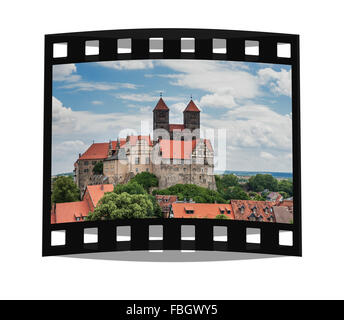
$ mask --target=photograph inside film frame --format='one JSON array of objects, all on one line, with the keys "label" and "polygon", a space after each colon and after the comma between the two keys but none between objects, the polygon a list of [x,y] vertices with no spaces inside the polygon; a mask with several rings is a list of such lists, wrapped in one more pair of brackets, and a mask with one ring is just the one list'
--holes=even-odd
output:
[{"label": "photograph inside film frame", "polygon": [[60,64],[53,66],[52,131],[51,224],[105,220],[157,218],[172,219],[178,218],[239,220],[257,222],[293,224],[292,121],[291,65],[203,60],[123,60],[117,61]]}]

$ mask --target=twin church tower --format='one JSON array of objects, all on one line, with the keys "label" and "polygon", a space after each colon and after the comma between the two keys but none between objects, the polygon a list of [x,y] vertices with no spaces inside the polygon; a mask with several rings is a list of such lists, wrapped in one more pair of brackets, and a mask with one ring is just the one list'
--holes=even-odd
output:
[{"label": "twin church tower", "polygon": [[180,140],[198,140],[200,137],[200,111],[192,99],[190,101],[183,112],[183,124],[169,124],[169,109],[161,96],[158,102],[153,111],[153,140],[156,141],[163,139]]}]

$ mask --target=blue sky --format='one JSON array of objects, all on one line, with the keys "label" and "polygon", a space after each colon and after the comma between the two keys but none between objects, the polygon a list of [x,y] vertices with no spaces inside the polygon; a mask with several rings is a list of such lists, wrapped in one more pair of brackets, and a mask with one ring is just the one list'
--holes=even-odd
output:
[{"label": "blue sky", "polygon": [[[219,160],[219,169],[233,170],[276,171],[291,172],[291,66],[236,62],[197,60],[136,60],[134,61],[120,61],[56,65],[53,70],[53,174],[72,171],[74,162],[77,158],[79,152],[83,153],[92,142],[107,142],[134,130],[137,133],[150,134],[152,125],[152,112],[161,92],[166,103],[170,109],[170,123],[182,123],[182,111],[190,99],[190,94],[201,110],[201,124],[202,136],[206,137],[213,129],[215,151]],[[225,130],[226,150],[216,142],[218,128]]]}]

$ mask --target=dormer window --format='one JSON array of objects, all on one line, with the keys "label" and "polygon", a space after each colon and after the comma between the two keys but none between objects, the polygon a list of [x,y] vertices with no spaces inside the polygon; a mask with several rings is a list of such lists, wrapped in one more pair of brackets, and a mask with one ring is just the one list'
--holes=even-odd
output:
[{"label": "dormer window", "polygon": [[227,210],[226,208],[227,214],[231,214],[231,212],[228,208]]},{"label": "dormer window", "polygon": [[257,211],[257,207],[255,205],[252,209],[252,211],[255,215]]},{"label": "dormer window", "polygon": [[[193,214],[194,212],[194,208],[190,207],[185,207],[185,210],[187,214]],[[185,199],[184,200],[185,202]]]},{"label": "dormer window", "polygon": [[264,208],[264,213],[267,214],[268,214],[268,212],[269,208],[267,207]]},{"label": "dormer window", "polygon": [[248,218],[249,221],[256,221],[256,216],[252,213]]},{"label": "dormer window", "polygon": [[245,208],[243,204],[240,208],[240,213],[243,214],[245,209]]}]

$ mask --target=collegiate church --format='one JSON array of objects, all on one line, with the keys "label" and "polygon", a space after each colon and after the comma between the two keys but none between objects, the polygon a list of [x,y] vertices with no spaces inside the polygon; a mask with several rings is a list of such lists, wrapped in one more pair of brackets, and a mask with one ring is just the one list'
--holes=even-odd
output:
[{"label": "collegiate church", "polygon": [[[216,189],[214,173],[214,152],[210,140],[200,138],[200,111],[191,98],[183,113],[183,124],[169,124],[169,109],[161,96],[153,111],[153,139],[149,136],[129,136],[105,143],[93,143],[77,160],[74,165],[74,172],[75,180],[82,193],[88,185],[107,183],[113,184],[126,183],[137,174],[143,172],[150,172],[157,176],[160,190],[176,184],[194,184],[214,190]],[[99,161],[103,162],[103,175],[93,175],[93,167]]]}]

